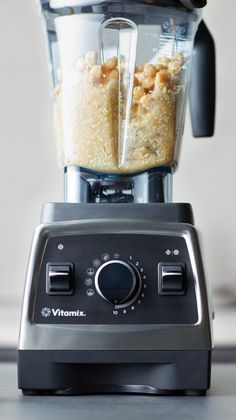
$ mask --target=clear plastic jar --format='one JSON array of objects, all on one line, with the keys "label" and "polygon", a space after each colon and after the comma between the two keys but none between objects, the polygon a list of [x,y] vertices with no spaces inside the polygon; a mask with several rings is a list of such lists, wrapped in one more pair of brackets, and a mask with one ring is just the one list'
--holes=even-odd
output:
[{"label": "clear plastic jar", "polygon": [[91,1],[41,0],[44,16],[46,20],[53,76],[54,118],[57,137],[57,146],[59,162],[62,167],[75,166],[106,174],[134,174],[155,168],[159,171],[163,168],[168,168],[171,172],[176,167],[184,123],[186,101],[191,64],[191,58],[194,36],[199,22],[200,14],[197,9],[188,9],[176,1],[145,1],[139,0]]}]

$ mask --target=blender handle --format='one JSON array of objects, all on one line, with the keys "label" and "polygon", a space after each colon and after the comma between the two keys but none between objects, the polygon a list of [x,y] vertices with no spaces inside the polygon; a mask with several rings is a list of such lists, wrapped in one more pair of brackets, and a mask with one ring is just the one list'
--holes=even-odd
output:
[{"label": "blender handle", "polygon": [[193,136],[196,137],[208,137],[213,136],[214,132],[215,116],[216,77],[215,52],[215,46],[213,38],[203,20],[201,21],[195,37],[194,44],[191,79],[190,82],[190,93],[189,97],[192,128]]}]

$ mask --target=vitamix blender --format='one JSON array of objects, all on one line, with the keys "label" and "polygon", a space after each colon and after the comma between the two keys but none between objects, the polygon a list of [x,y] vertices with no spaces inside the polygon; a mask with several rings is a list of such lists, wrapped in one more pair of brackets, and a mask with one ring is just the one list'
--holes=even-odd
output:
[{"label": "vitamix blender", "polygon": [[41,224],[36,230],[30,258],[24,298],[18,356],[19,387],[26,393],[44,393],[67,394],[125,392],[160,394],[182,393],[202,395],[209,388],[212,344],[211,333],[211,316],[206,283],[197,233],[194,227],[191,205],[171,203],[171,178],[177,164],[183,128],[188,87],[191,73],[190,103],[194,136],[208,136],[213,134],[214,116],[214,43],[205,25],[201,20],[201,8],[206,5],[206,0],[114,0],[110,1],[90,0],[41,0],[41,8],[48,35],[52,78],[54,85],[54,118],[57,135],[58,160],[65,173],[65,203],[45,203],[42,213]]}]

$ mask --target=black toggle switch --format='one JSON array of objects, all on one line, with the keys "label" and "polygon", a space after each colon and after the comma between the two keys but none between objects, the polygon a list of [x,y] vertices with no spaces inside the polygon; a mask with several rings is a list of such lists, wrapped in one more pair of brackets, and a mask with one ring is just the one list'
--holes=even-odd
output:
[{"label": "black toggle switch", "polygon": [[58,264],[54,263],[48,263],[46,267],[46,293],[50,295],[71,295],[73,292],[73,264],[69,263]]},{"label": "black toggle switch", "polygon": [[175,263],[171,264],[165,263],[159,263],[158,268],[158,290],[159,294],[164,295],[181,295],[185,294],[185,265],[181,263],[177,264]]}]

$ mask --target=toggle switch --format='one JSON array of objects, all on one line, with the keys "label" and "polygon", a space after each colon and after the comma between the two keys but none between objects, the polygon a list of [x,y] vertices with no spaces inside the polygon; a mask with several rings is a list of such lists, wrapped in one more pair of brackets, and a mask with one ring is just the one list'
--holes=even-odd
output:
[{"label": "toggle switch", "polygon": [[181,295],[185,294],[185,265],[181,263],[177,264],[175,263],[171,264],[165,263],[158,263],[158,290],[159,294],[164,295]]},{"label": "toggle switch", "polygon": [[71,295],[73,292],[73,264],[71,263],[55,264],[57,263],[48,263],[46,267],[46,293],[50,295]]}]

